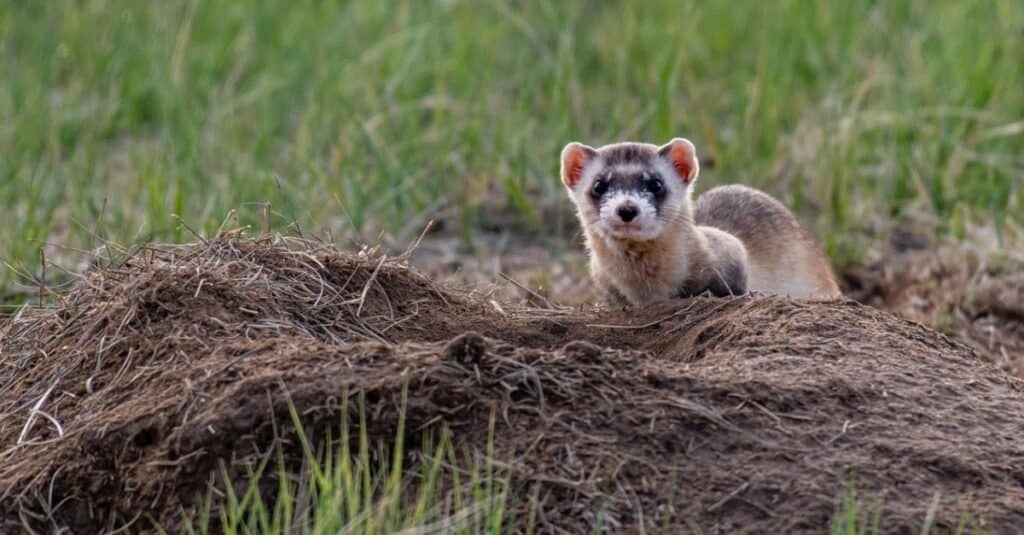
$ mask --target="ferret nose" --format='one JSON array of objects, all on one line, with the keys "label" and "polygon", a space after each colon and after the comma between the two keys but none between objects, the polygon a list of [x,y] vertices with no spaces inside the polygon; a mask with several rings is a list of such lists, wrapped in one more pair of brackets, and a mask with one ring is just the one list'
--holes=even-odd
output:
[{"label": "ferret nose", "polygon": [[625,204],[617,208],[616,212],[620,219],[625,222],[631,222],[638,215],[638,211],[637,207],[632,204]]}]

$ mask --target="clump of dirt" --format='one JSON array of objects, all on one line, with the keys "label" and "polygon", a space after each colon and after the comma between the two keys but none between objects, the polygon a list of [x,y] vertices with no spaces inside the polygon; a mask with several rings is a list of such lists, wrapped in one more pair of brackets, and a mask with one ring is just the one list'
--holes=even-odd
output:
[{"label": "clump of dirt", "polygon": [[673,300],[635,312],[521,307],[437,286],[406,267],[405,259],[343,253],[296,238],[248,241],[226,238],[193,246],[146,249],[117,265],[91,272],[54,310],[28,310],[4,320],[0,332],[0,528],[93,531],[158,521],[172,531],[181,511],[190,512],[222,462],[234,479],[243,479],[246,463],[277,440],[289,441],[289,399],[312,435],[340,422],[341,395],[365,395],[370,437],[393,440],[403,388],[408,387],[407,429],[447,426],[460,446],[484,452],[493,421],[495,459],[508,459],[514,484],[539,484],[539,517],[548,531],[581,532],[600,522],[615,531],[659,530],[705,532],[822,532],[851,487],[877,499],[874,510],[888,530],[918,529],[927,515],[939,528],[953,528],[965,514],[997,533],[1024,524],[1024,394],[1021,383],[980,359],[972,350],[921,325],[854,302],[799,302],[777,297]]}]

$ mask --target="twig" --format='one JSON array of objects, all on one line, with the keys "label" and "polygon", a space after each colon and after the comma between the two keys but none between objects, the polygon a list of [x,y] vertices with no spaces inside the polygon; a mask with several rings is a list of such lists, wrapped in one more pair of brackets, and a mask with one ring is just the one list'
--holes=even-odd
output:
[{"label": "twig", "polygon": [[[296,232],[300,238],[304,238],[304,235],[300,226],[294,214],[294,210],[290,210],[291,213],[289,215],[292,220],[292,224]],[[286,191],[281,182],[281,177],[275,173],[274,178],[279,192],[284,200],[288,200],[286,193]]]},{"label": "twig", "polygon": [[553,304],[547,299],[524,285],[503,272],[499,272],[499,276],[526,292],[543,303],[549,308],[555,308]]},{"label": "twig", "polygon": [[209,241],[203,237],[194,229],[190,226],[180,217],[176,214],[171,214],[171,217],[174,219],[199,240],[205,245],[209,246]]},{"label": "twig", "polygon": [[270,221],[271,213],[271,203],[268,201],[263,204],[262,211],[262,235],[269,235],[271,230],[271,225]]},{"label": "twig", "polygon": [[768,518],[773,518],[777,516],[776,513],[764,506],[752,500],[738,496],[738,500],[751,506],[765,514]]},{"label": "twig", "polygon": [[713,512],[721,507],[741,493],[748,489],[750,485],[749,481],[744,483],[717,502],[713,504],[706,509],[707,512]]},{"label": "twig", "polygon": [[36,413],[42,416],[48,420],[53,424],[56,429],[58,433],[58,437],[63,437],[64,432],[62,427],[58,420],[54,417],[46,412],[41,410],[37,410]]},{"label": "twig", "polygon": [[839,433],[833,436],[825,443],[827,446],[831,446],[834,442],[843,436],[851,426],[851,423],[849,419],[845,420]]},{"label": "twig", "polygon": [[45,246],[40,248],[41,272],[41,276],[39,280],[39,306],[42,307],[44,303],[44,296],[46,288],[46,265]]},{"label": "twig", "polygon": [[402,254],[399,258],[403,260],[408,260],[415,251],[420,245],[422,241],[434,225],[434,220],[430,219],[426,224],[418,237]]},{"label": "twig", "polygon": [[31,410],[28,418],[21,432],[17,441],[17,444],[21,444],[25,442],[25,439],[33,424],[34,423],[36,414],[40,413],[40,409],[57,385],[56,379],[35,404]]},{"label": "twig", "polygon": [[375,281],[380,270],[387,258],[384,254],[364,286],[362,290],[358,306],[356,312],[356,317],[360,317],[369,289]]},{"label": "twig", "polygon": [[238,221],[238,213],[236,209],[230,209],[228,213],[222,222],[214,236],[219,237],[224,233],[225,229],[231,220],[234,219],[237,227]]}]

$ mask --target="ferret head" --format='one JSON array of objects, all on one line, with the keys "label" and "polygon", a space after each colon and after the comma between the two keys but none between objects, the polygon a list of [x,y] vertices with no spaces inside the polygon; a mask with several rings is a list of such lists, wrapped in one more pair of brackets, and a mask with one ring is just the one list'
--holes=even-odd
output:
[{"label": "ferret head", "polygon": [[689,217],[687,200],[700,169],[693,144],[688,139],[676,138],[661,147],[640,143],[619,143],[595,149],[577,142],[570,143],[563,149],[561,157],[561,178],[576,206],[582,224],[607,241],[649,241],[658,238],[666,228]]}]

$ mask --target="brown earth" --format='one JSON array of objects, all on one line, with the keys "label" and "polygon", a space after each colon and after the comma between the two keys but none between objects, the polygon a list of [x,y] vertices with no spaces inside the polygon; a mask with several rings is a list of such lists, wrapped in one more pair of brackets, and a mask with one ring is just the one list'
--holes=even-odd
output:
[{"label": "brown earth", "polygon": [[988,360],[1016,377],[1024,377],[1024,265],[1010,261],[989,263],[962,247],[948,245],[933,248],[893,252],[874,262],[851,268],[844,273],[847,295],[860,302],[893,312],[903,317],[931,326],[972,347]]},{"label": "brown earth", "polygon": [[393,440],[403,385],[408,384],[407,428],[415,430],[446,426],[464,447],[484,451],[492,414],[496,414],[494,458],[508,460],[515,484],[538,484],[543,531],[582,532],[600,520],[614,531],[660,530],[667,521],[672,532],[823,532],[853,485],[887,532],[916,532],[928,516],[939,530],[950,531],[965,517],[993,533],[1013,532],[1024,525],[1024,393],[1021,382],[986,361],[972,349],[928,328],[854,301],[815,304],[774,297],[676,300],[635,312],[549,307],[526,308],[436,285],[405,267],[405,258],[382,260],[373,254],[351,255],[296,239],[248,241],[227,238],[192,247],[145,249],[122,264],[91,272],[52,310],[26,310],[0,324],[0,530],[97,532],[131,523],[130,530],[149,529],[156,520],[173,529],[180,510],[191,511],[221,462],[240,481],[248,461],[279,439],[292,443],[286,392],[312,434],[338,424],[342,393],[365,393],[371,438]]}]

